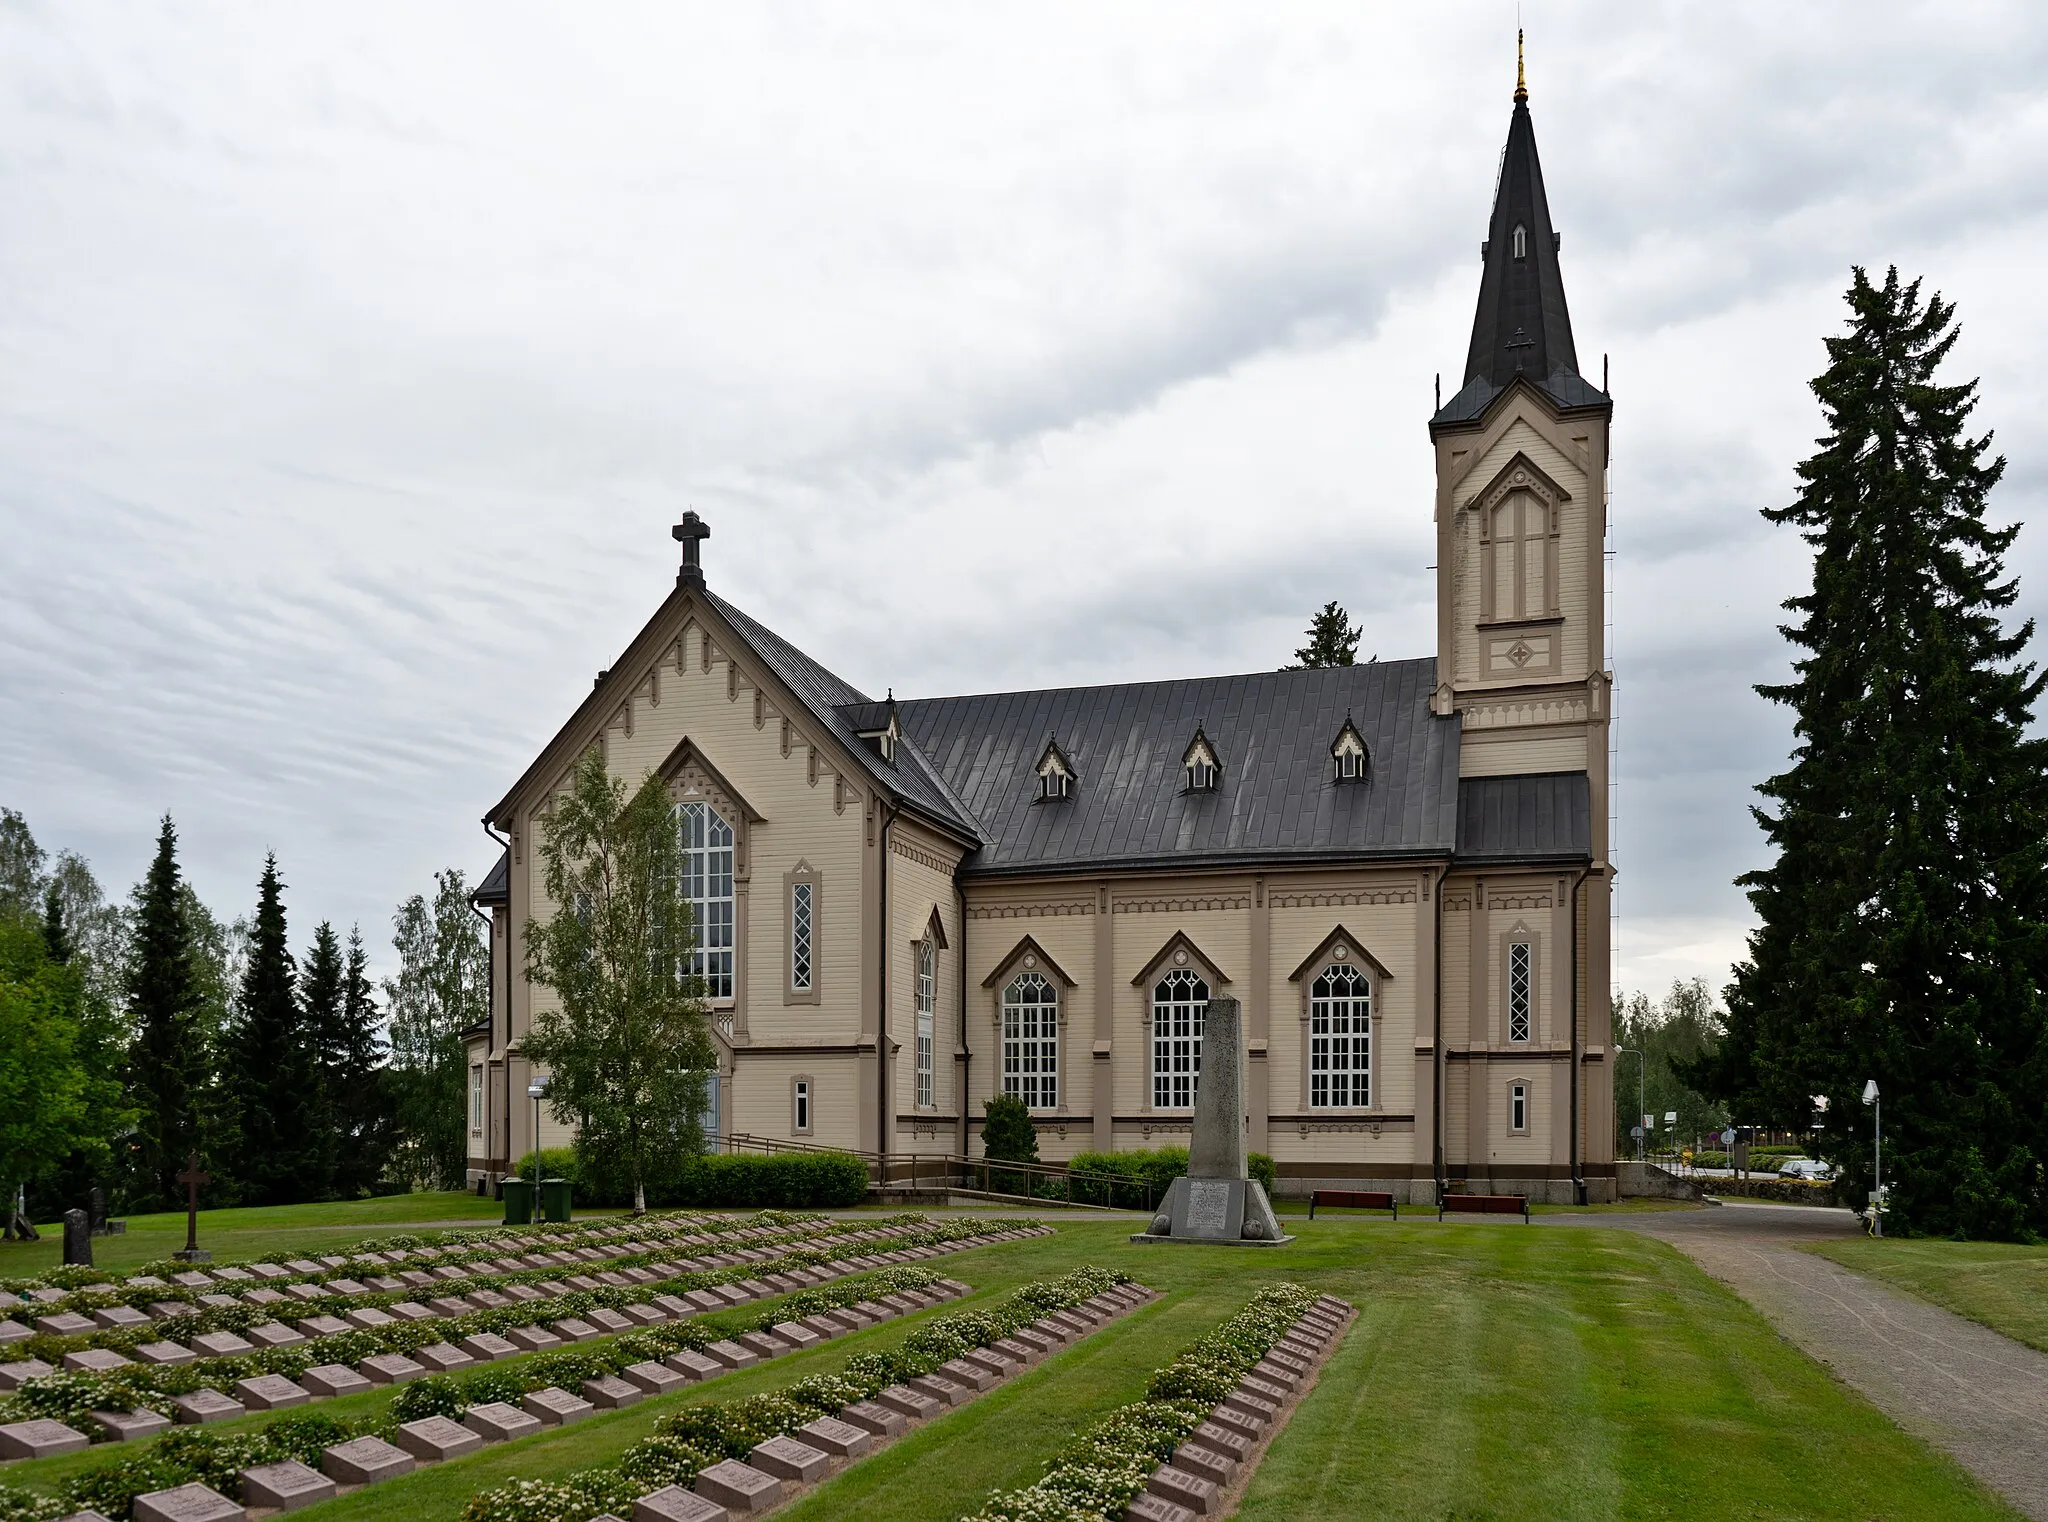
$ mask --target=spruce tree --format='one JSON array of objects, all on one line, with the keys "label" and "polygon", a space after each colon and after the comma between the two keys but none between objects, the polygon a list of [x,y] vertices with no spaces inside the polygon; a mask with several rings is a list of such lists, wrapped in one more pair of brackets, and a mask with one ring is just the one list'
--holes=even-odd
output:
[{"label": "spruce tree", "polygon": [[42,933],[46,954],[51,962],[59,965],[68,964],[71,959],[71,939],[66,924],[63,899],[56,884],[51,882],[44,890]]},{"label": "spruce tree", "polygon": [[1797,500],[1765,516],[1796,525],[1815,550],[1813,590],[1786,605],[1800,620],[1783,631],[1801,650],[1791,682],[1758,691],[1796,711],[1793,765],[1759,789],[1776,809],[1754,811],[1777,857],[1742,880],[1761,921],[1729,992],[1728,1038],[1682,1077],[1730,1101],[1737,1120],[1818,1129],[1821,1152],[1844,1168],[1853,1198],[1864,1199],[1872,1180],[1872,1112],[1859,1101],[1867,1079],[1881,1088],[1889,1231],[2009,1237],[2047,1230],[2048,1050],[2043,1048],[2044,832],[2048,832],[2048,745],[2025,734],[2045,678],[2020,659],[2033,625],[2004,626],[2017,591],[2003,564],[2018,528],[1989,526],[1985,503],[2005,464],[1967,432],[1977,386],[1937,384],[1934,374],[1957,340],[1952,306],[1889,273],[1880,288],[1855,270],[1848,334],[1827,340],[1829,367],[1813,382],[1829,431],[1800,470]]},{"label": "spruce tree", "polygon": [[344,1198],[360,1197],[385,1175],[395,1145],[390,1087],[384,1065],[384,1046],[379,1034],[380,1015],[368,969],[368,959],[359,926],[351,927],[341,998],[341,1031],[333,1093],[337,1147],[335,1189]]},{"label": "spruce tree", "polygon": [[1313,617],[1306,636],[1308,642],[1295,652],[1295,664],[1282,668],[1286,670],[1311,669],[1354,665],[1362,630],[1350,624],[1346,610],[1334,599]]},{"label": "spruce tree", "polygon": [[345,1084],[349,1044],[344,1009],[346,976],[340,944],[331,924],[324,921],[317,927],[299,982],[302,1029],[311,1051],[314,1079],[309,1097],[314,1195],[325,1198],[334,1192],[340,1139],[336,1130],[337,1104]]},{"label": "spruce tree", "polygon": [[319,1186],[317,1159],[320,1150],[314,1128],[315,1049],[294,990],[295,971],[289,950],[281,884],[274,854],[267,857],[259,888],[259,901],[238,1000],[238,1021],[231,1044],[238,1062],[230,1086],[237,1101],[240,1156],[237,1174],[249,1203],[276,1204],[313,1198]]},{"label": "spruce tree", "polygon": [[126,1067],[127,1104],[137,1112],[131,1191],[137,1205],[175,1206],[183,1195],[174,1178],[200,1140],[200,1102],[208,1077],[205,1045],[198,1018],[200,995],[176,854],[176,831],[168,814],[162,818],[156,855],[134,898],[134,930],[126,981],[129,1024],[134,1033]]}]

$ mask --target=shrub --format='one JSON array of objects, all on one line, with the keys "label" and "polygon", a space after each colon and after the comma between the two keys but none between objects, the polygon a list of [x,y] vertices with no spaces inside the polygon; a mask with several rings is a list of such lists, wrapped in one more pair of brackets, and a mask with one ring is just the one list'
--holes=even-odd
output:
[{"label": "shrub", "polygon": [[356,1435],[356,1429],[346,1421],[318,1411],[296,1411],[284,1415],[262,1430],[263,1437],[280,1458],[290,1458],[317,1468],[322,1450]]},{"label": "shrub", "polygon": [[[583,1182],[578,1176],[577,1159],[573,1148],[543,1148],[539,1156],[543,1179],[552,1178],[566,1179],[577,1186]],[[530,1150],[521,1157],[513,1172],[515,1176],[530,1182],[534,1176],[534,1153]],[[574,1192],[580,1197],[583,1192],[580,1188]]]},{"label": "shrub", "polygon": [[459,1417],[472,1403],[464,1386],[445,1374],[435,1374],[416,1380],[400,1388],[390,1407],[391,1416],[401,1424],[434,1416]]},{"label": "shrub", "polygon": [[[1073,1196],[1078,1202],[1122,1205],[1129,1208],[1146,1208],[1162,1201],[1173,1180],[1189,1171],[1189,1151],[1179,1146],[1140,1150],[1078,1153],[1068,1164],[1075,1171],[1110,1175],[1130,1183],[1102,1184],[1073,1180]],[[1261,1184],[1270,1199],[1275,1188],[1276,1168],[1270,1155],[1255,1152],[1248,1154],[1247,1173]]]},{"label": "shrub", "polygon": [[859,1204],[866,1196],[869,1174],[865,1160],[847,1153],[790,1153],[763,1155],[704,1155],[692,1160],[677,1186],[680,1204],[702,1207],[773,1207],[787,1209],[843,1208]]},{"label": "shrub", "polygon": [[985,1121],[982,1135],[984,1155],[993,1160],[1029,1162],[1039,1162],[1036,1130],[1027,1107],[1021,1098],[1005,1093],[984,1100]]},{"label": "shrub", "polygon": [[70,1508],[56,1497],[39,1494],[10,1486],[0,1485],[0,1522],[52,1522],[68,1513]]}]

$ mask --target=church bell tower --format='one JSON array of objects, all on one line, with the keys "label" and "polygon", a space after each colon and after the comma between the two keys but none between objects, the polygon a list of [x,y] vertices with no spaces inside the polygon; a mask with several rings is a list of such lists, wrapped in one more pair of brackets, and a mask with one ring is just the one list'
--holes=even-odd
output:
[{"label": "church bell tower", "polygon": [[1517,46],[1518,76],[1487,236],[1481,245],[1482,275],[1463,382],[1429,422],[1436,458],[1438,647],[1436,712],[1462,714],[1461,776],[1586,772],[1591,783],[1596,861],[1605,859],[1606,736],[1611,682],[1604,648],[1605,496],[1611,399],[1582,377],[1560,271],[1561,235],[1553,228]]}]

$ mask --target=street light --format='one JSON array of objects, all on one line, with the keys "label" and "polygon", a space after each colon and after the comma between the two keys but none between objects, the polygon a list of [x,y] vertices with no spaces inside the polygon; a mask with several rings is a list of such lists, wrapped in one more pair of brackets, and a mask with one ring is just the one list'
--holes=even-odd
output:
[{"label": "street light", "polygon": [[1881,1103],[1878,1083],[1873,1079],[1866,1081],[1861,1101],[1874,1109],[1874,1186],[1870,1206],[1873,1236],[1882,1237],[1883,1189],[1881,1171]]},{"label": "street light", "polygon": [[1638,1127],[1639,1161],[1647,1161],[1647,1113],[1644,1107],[1646,1087],[1646,1059],[1643,1051],[1622,1046],[1617,1046],[1616,1051],[1637,1055],[1639,1059],[1639,1101],[1637,1114],[1645,1118],[1644,1124]]},{"label": "street light", "polygon": [[535,1165],[533,1221],[538,1224],[541,1218],[539,1207],[542,1173],[540,1134],[541,1114],[541,1102],[548,1093],[549,1079],[545,1074],[532,1078],[527,1091],[528,1096],[535,1102],[535,1124],[533,1136]]}]

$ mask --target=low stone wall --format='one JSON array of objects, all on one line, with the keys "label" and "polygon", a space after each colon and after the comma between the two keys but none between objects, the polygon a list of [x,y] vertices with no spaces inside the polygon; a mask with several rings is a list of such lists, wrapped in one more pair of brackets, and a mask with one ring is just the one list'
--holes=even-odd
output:
[{"label": "low stone wall", "polygon": [[1616,1164],[1619,1196],[1623,1198],[1652,1198],[1696,1201],[1701,1198],[1703,1186],[1701,1181],[1679,1177],[1656,1165],[1642,1162],[1623,1161]]}]

